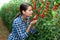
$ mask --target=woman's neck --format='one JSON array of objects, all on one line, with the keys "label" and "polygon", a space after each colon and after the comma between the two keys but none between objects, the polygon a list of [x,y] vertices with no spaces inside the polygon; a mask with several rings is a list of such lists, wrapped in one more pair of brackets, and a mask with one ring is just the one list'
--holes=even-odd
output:
[{"label": "woman's neck", "polygon": [[23,20],[26,21],[27,17],[26,15],[22,15]]}]

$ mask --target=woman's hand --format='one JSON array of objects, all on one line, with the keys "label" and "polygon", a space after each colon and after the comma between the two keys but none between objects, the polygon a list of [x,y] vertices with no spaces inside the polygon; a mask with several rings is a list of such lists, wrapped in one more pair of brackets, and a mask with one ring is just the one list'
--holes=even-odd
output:
[{"label": "woman's hand", "polygon": [[27,33],[31,30],[30,29],[32,26],[33,25],[37,22],[37,20],[33,20],[28,27],[26,31]]},{"label": "woman's hand", "polygon": [[32,25],[36,24],[37,20],[32,20],[34,21],[31,21],[30,25]]},{"label": "woman's hand", "polygon": [[36,14],[33,18],[30,24],[31,25],[37,24],[36,23],[38,18],[38,14]]}]

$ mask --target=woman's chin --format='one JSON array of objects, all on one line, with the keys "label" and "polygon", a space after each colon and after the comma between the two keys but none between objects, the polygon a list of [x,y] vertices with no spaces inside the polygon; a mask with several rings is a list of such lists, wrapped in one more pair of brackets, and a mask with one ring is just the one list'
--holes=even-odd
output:
[{"label": "woman's chin", "polygon": [[32,15],[29,16],[32,17]]},{"label": "woman's chin", "polygon": [[32,15],[29,15],[29,17],[32,17]]}]

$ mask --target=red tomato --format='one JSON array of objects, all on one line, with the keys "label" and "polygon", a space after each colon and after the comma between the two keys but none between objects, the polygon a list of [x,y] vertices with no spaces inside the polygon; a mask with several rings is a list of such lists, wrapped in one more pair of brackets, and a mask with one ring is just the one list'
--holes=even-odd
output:
[{"label": "red tomato", "polygon": [[45,16],[44,12],[42,12],[41,16],[40,14],[41,18],[42,18],[46,17]]},{"label": "red tomato", "polygon": [[32,19],[31,21],[36,20],[37,20],[39,15],[37,13]]},{"label": "red tomato", "polygon": [[49,6],[47,5],[46,4],[46,9],[49,10]]},{"label": "red tomato", "polygon": [[55,5],[54,4],[53,10],[56,11],[58,7]]},{"label": "red tomato", "polygon": [[33,9],[36,10],[36,2],[34,2],[34,6]]},{"label": "red tomato", "polygon": [[31,21],[36,20],[37,20],[39,15],[37,13],[32,19]]}]

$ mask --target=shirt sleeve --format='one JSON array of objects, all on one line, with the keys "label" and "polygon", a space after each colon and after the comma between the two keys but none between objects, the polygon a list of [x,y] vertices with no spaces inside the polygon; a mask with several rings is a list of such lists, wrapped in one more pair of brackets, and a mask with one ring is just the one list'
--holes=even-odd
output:
[{"label": "shirt sleeve", "polygon": [[36,32],[36,29],[32,27],[31,26],[30,32],[33,34]]},{"label": "shirt sleeve", "polygon": [[23,30],[25,28],[21,28],[24,26],[20,24],[22,23],[14,22],[13,24],[16,29],[19,36],[21,40],[25,40],[28,36],[28,33],[25,31],[24,33]]}]

